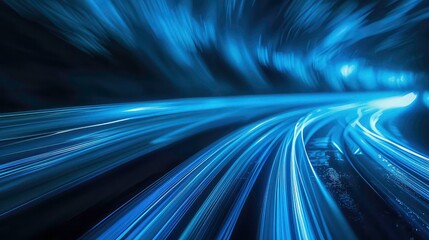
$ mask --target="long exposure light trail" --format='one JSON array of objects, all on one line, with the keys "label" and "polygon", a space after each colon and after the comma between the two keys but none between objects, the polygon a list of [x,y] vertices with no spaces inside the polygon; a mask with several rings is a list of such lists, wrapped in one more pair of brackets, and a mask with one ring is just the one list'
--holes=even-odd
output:
[{"label": "long exposure light trail", "polygon": [[429,46],[429,0],[356,1],[350,0],[92,0],[69,1],[5,0],[0,2],[0,56],[0,171],[0,239],[262,239],[429,239]]},{"label": "long exposure light trail", "polygon": [[[341,170],[332,161],[321,158],[322,150],[315,151],[312,146],[332,146],[338,159],[351,165],[348,174],[356,174],[395,211],[411,224],[424,236],[429,236],[427,211],[429,207],[429,158],[423,153],[417,152],[395,132],[389,131],[394,123],[391,119],[398,118],[417,98],[416,93],[368,93],[364,94],[325,94],[249,96],[156,101],[152,102],[68,108],[4,114],[0,116],[0,218],[7,219],[51,199],[133,161],[146,161],[144,156],[183,141],[190,137],[231,126],[235,129],[178,164],[109,214],[85,234],[82,238],[119,239],[164,239],[172,236],[185,239],[231,238],[253,190],[261,187],[258,229],[260,239],[354,239],[357,233],[338,196],[346,195],[333,187],[331,181],[339,181],[336,172]],[[71,213],[57,213],[66,216]]]}]

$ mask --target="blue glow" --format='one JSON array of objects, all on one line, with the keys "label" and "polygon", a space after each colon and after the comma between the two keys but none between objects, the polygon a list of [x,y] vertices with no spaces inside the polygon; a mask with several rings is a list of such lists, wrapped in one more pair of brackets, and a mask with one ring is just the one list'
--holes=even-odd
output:
[{"label": "blue glow", "polygon": [[[333,67],[345,62],[353,62],[357,59],[366,59],[392,49],[412,47],[409,37],[415,27],[429,18],[428,7],[416,12],[420,0],[404,1],[396,1],[382,18],[376,19],[370,17],[371,13],[376,10],[377,4],[370,4],[360,8],[352,2],[315,0],[311,1],[282,2],[275,8],[254,19],[255,12],[262,13],[257,9],[266,9],[267,4],[265,0],[245,1],[241,0],[209,1],[200,1],[194,6],[193,1],[185,0],[131,1],[119,2],[111,0],[97,1],[78,1],[67,4],[51,1],[41,1],[33,0],[19,1],[9,0],[5,2],[20,13],[34,19],[47,18],[42,22],[57,30],[72,44],[84,51],[109,57],[108,42],[114,41],[124,46],[144,64],[163,73],[168,80],[183,91],[190,91],[189,85],[211,92],[224,92],[232,88],[237,76],[220,73],[207,62],[205,53],[216,52],[221,60],[242,79],[247,87],[260,91],[274,88],[273,81],[278,81],[278,75],[286,82],[297,82],[304,89],[316,89],[322,85],[340,91],[345,89],[362,90],[385,88],[394,89],[403,89],[413,84],[414,78],[412,74],[401,76],[395,67],[384,74],[384,67],[371,66],[359,61],[359,70],[355,64],[340,66],[341,77],[337,76],[338,70]],[[275,78],[268,76],[262,68],[267,68],[278,73]],[[358,47],[363,43],[368,43],[372,46],[370,50]],[[273,29],[268,27],[277,22],[284,23]],[[375,44],[370,40],[375,37],[379,40]],[[344,82],[344,78],[354,81]]]},{"label": "blue glow", "polygon": [[418,96],[414,93],[410,93],[408,94],[403,96],[387,98],[386,99],[378,100],[371,102],[371,104],[373,107],[385,109],[397,108],[401,108],[406,107],[410,105],[414,102],[417,97]]},{"label": "blue glow", "polygon": [[[4,197],[0,199],[0,215],[4,216],[38,204],[45,199],[61,195],[67,190],[88,182],[101,175],[166,146],[175,144],[188,137],[231,124],[241,123],[243,126],[219,139],[172,169],[152,185],[139,193],[89,231],[83,238],[168,238],[173,230],[179,228],[183,239],[230,238],[246,202],[258,178],[265,178],[264,194],[260,211],[259,239],[290,238],[314,239],[327,238],[346,239],[355,238],[355,234],[339,205],[317,169],[310,145],[314,142],[320,146],[331,146],[337,151],[341,161],[350,161],[364,180],[396,210],[401,213],[412,212],[416,217],[403,216],[427,236],[429,230],[423,226],[429,219],[424,213],[429,211],[429,206],[421,201],[429,199],[429,186],[416,179],[429,179],[429,157],[417,152],[384,128],[416,100],[417,94],[363,93],[358,94],[324,95],[263,96],[172,100],[144,103],[122,104],[5,114],[0,116],[0,140],[9,143],[0,147],[0,194],[7,197],[10,192],[19,191],[23,193],[15,196],[13,202]],[[183,217],[195,208],[190,219]],[[265,165],[269,171],[262,174]],[[327,140],[321,141],[319,136],[324,136]]]},{"label": "blue glow", "polygon": [[429,108],[429,92],[427,91],[425,91],[422,97],[423,97],[423,101],[425,105]]},{"label": "blue glow", "polygon": [[[68,222],[91,213],[97,214],[82,239],[230,239],[244,220],[259,239],[356,239],[361,236],[360,225],[380,231],[383,235],[370,237],[402,237],[387,232],[386,215],[394,216],[395,231],[411,232],[429,239],[429,151],[420,152],[400,134],[419,95],[412,90],[427,73],[420,73],[408,61],[416,50],[413,37],[422,34],[414,29],[427,25],[429,8],[423,0],[360,1],[322,0],[276,1],[275,7],[264,0],[129,0],[90,0],[74,1],[6,0],[10,10],[43,26],[58,35],[64,46],[109,62],[115,54],[126,55],[117,75],[137,76],[136,81],[148,95],[140,98],[182,96],[214,96],[218,97],[172,99],[143,102],[54,109],[0,114],[0,218],[16,222],[15,217],[41,209],[48,225],[57,226],[60,218]],[[76,192],[78,201],[67,206],[89,203],[82,209],[64,207],[58,202]],[[95,182],[111,178],[124,182],[103,185],[101,189],[90,189]],[[330,91],[330,94],[281,94],[296,91]],[[420,98],[429,108],[429,92],[424,92]],[[52,213],[50,202],[60,205],[61,211]],[[46,46],[37,42],[24,52]],[[68,72],[68,62],[60,63],[61,71]],[[92,66],[80,70],[92,76]],[[161,96],[151,93],[151,89],[160,89]],[[41,217],[30,217],[36,223]],[[399,49],[397,56],[389,53]],[[243,97],[243,92],[255,95]],[[125,89],[135,86],[123,84]],[[106,205],[107,212],[99,211]],[[135,179],[128,178],[132,171]],[[41,59],[51,62],[51,57]]]},{"label": "blue glow", "polygon": [[355,65],[345,65],[341,67],[341,70],[340,70],[343,77],[347,77],[355,71],[356,67]]}]

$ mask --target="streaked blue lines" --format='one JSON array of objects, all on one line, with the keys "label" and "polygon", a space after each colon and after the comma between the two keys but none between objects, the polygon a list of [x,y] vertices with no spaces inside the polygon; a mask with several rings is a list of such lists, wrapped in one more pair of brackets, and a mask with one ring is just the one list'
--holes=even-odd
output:
[{"label": "streaked blue lines", "polygon": [[361,177],[394,209],[425,236],[429,236],[428,202],[429,198],[429,158],[415,150],[394,133],[387,130],[392,121],[417,99],[416,93],[379,93],[367,94],[263,96],[189,99],[58,109],[0,115],[0,207],[0,217],[6,218],[65,192],[138,158],[197,134],[234,124],[243,126],[224,136],[175,167],[109,215],[87,233],[83,238],[122,239],[163,239],[174,236],[184,239],[230,238],[257,180],[263,179],[262,207],[259,211],[258,231],[260,239],[353,239],[357,236],[343,211],[321,177],[308,152],[308,143],[324,135]]}]

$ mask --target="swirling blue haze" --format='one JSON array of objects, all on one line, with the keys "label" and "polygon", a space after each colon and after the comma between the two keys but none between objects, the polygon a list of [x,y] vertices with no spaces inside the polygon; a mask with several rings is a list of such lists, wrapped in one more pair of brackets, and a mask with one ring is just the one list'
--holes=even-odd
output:
[{"label": "swirling blue haze", "polygon": [[[420,72],[413,72],[410,66],[404,63],[404,59],[409,59],[421,26],[428,26],[429,8],[427,2],[419,0],[377,1],[372,3],[314,0],[297,1],[233,0],[200,1],[184,0],[131,0],[123,1],[101,0],[70,1],[66,3],[34,0],[14,1],[5,1],[14,9],[24,15],[40,21],[56,30],[69,42],[83,51],[109,57],[109,47],[114,41],[126,48],[143,63],[154,68],[178,88],[187,91],[202,89],[217,94],[226,92],[231,88],[238,88],[232,82],[242,81],[243,85],[257,91],[268,91],[276,86],[272,82],[283,82],[307,90],[325,88],[338,91],[349,90],[402,89],[415,86],[415,81],[422,81]],[[342,66],[357,63],[353,74],[345,76],[341,73]],[[208,60],[216,57],[218,63],[227,65],[235,74],[227,73]]]}]

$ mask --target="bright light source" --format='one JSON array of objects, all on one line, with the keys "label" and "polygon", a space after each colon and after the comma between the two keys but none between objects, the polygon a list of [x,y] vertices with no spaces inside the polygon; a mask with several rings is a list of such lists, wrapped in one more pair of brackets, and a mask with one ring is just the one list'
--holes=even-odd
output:
[{"label": "bright light source", "polygon": [[403,96],[395,97],[391,97],[379,100],[373,101],[369,104],[372,106],[378,108],[385,109],[396,108],[400,108],[408,106],[414,102],[417,97],[418,96],[414,93],[410,93]]},{"label": "bright light source", "polygon": [[343,77],[347,77],[355,71],[356,67],[355,65],[345,65],[341,67],[341,70],[340,70]]}]

